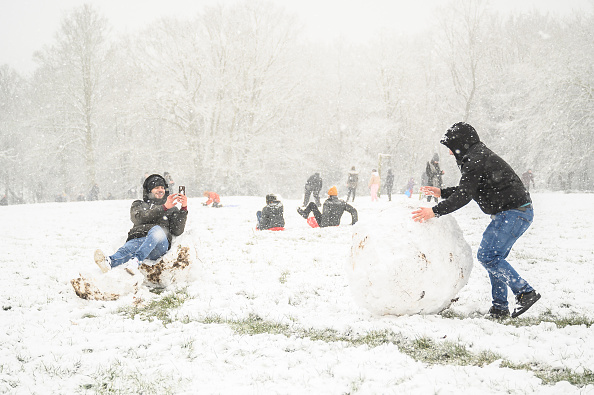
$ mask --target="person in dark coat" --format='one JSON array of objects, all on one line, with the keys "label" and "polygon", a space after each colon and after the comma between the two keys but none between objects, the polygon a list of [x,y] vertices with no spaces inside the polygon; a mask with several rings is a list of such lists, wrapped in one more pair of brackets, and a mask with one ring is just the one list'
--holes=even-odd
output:
[{"label": "person in dark coat", "polygon": [[521,178],[523,183],[526,188],[527,191],[529,191],[530,186],[530,182],[532,182],[532,186],[534,186],[534,176],[530,168],[527,171],[522,174]]},{"label": "person in dark coat", "polygon": [[394,175],[392,169],[389,169],[387,173],[385,185],[385,189],[386,189],[388,196],[390,202],[391,198],[394,181]]},{"label": "person in dark coat", "polygon": [[7,196],[5,193],[2,198],[1,200],[0,198],[0,206],[6,206],[8,205],[8,201]]},{"label": "person in dark coat", "polygon": [[[440,169],[439,162],[439,154],[435,153],[431,161],[427,162],[426,169],[426,181],[427,179],[426,185],[441,188],[442,184],[442,178],[444,171]],[[427,202],[431,201],[431,199],[435,199],[436,203],[438,200],[438,198],[433,196],[427,196]]]},{"label": "person in dark coat", "polygon": [[352,193],[352,202],[354,202],[356,191],[358,184],[358,174],[360,174],[356,171],[355,166],[352,166],[352,167],[348,174],[347,181],[347,187],[348,189],[346,201],[347,203]]},{"label": "person in dark coat", "polygon": [[[133,226],[128,233],[126,243],[111,256],[107,256],[99,249],[95,251],[94,259],[96,263],[104,273],[118,266],[126,264],[125,269],[131,274],[135,274],[141,262],[146,259],[156,260],[165,254],[171,247],[173,236],[180,236],[184,231],[188,213],[187,208],[187,196],[180,194],[170,194],[166,181],[161,175],[154,174],[147,177],[143,184],[143,200],[136,200],[131,204],[130,215]],[[176,203],[181,203],[181,210],[176,207]]]},{"label": "person in dark coat", "polygon": [[311,201],[305,209],[297,208],[299,214],[306,219],[308,218],[312,211],[319,227],[338,226],[340,225],[340,221],[342,216],[345,211],[350,212],[353,226],[358,220],[357,210],[343,200],[338,199],[337,194],[337,189],[334,185],[328,192],[329,197],[324,203],[322,212],[320,212],[316,204]]},{"label": "person in dark coat", "polygon": [[513,319],[528,310],[541,296],[513,268],[506,259],[517,239],[526,231],[533,221],[533,213],[531,197],[518,176],[508,164],[481,142],[477,133],[471,125],[461,122],[450,127],[441,141],[455,157],[461,172],[461,177],[458,187],[442,188],[428,186],[422,187],[422,191],[427,195],[445,198],[434,207],[425,207],[413,212],[413,219],[418,222],[424,222],[432,218],[448,214],[464,206],[472,200],[476,201],[483,212],[491,216],[492,221],[485,230],[477,255],[478,261],[486,268],[491,282],[492,306],[489,313],[492,318],[504,318],[509,316],[507,296],[509,286],[516,299],[516,307],[512,315]]},{"label": "person in dark coat", "polygon": [[283,205],[274,194],[268,194],[266,197],[266,206],[260,211],[256,213],[258,223],[257,230],[284,230],[285,221],[283,212],[284,210]]},{"label": "person in dark coat", "polygon": [[88,194],[88,200],[91,201],[97,201],[99,198],[99,192],[100,192],[99,188],[97,184],[94,184]]},{"label": "person in dark coat", "polygon": [[170,191],[172,191],[174,190],[175,182],[169,172],[164,172],[163,175],[168,185]]},{"label": "person in dark coat", "polygon": [[303,206],[306,207],[309,201],[311,193],[313,193],[313,196],[318,207],[320,206],[320,199],[319,194],[322,188],[323,182],[319,172],[316,173],[309,177],[305,185],[305,193]]}]

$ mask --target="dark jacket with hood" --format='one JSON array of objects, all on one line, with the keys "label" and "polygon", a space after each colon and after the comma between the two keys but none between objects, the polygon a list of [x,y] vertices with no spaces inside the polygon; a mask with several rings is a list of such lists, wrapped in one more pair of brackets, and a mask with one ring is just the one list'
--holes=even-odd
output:
[{"label": "dark jacket with hood", "polygon": [[332,195],[323,203],[322,222],[319,226],[321,227],[334,226],[339,226],[342,215],[346,211],[350,213],[352,218],[352,226],[358,221],[358,215],[356,209],[344,201],[337,198],[337,196]]},{"label": "dark jacket with hood", "polygon": [[[128,233],[127,241],[146,236],[151,228],[157,225],[162,227],[166,234],[170,249],[172,241],[172,236],[179,236],[184,232],[188,211],[186,210],[180,210],[176,207],[169,209],[165,209],[164,205],[169,194],[169,189],[166,180],[161,176],[157,174],[153,174],[146,179],[143,184],[143,200],[137,200],[132,203],[130,211],[131,220],[134,224]],[[150,193],[155,184],[165,186],[165,196],[161,199],[157,199]]]},{"label": "dark jacket with hood", "polygon": [[284,211],[283,204],[279,201],[270,201],[262,210],[262,214],[260,222],[260,230],[266,230],[272,228],[282,228],[285,226],[285,222],[283,212]]},{"label": "dark jacket with hood", "polygon": [[458,186],[441,189],[441,197],[445,199],[432,208],[437,217],[450,213],[462,207],[472,200],[476,201],[483,212],[487,214],[494,214],[504,211],[518,208],[526,204],[531,203],[531,199],[521,180],[511,167],[500,157],[494,153],[481,142],[477,133],[471,125],[461,122],[450,127],[440,142],[453,152],[461,172],[461,178]]}]

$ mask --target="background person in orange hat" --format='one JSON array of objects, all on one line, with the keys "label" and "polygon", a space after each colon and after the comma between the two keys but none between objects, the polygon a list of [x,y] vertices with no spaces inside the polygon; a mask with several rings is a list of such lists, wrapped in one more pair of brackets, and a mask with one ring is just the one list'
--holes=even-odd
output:
[{"label": "background person in orange hat", "polygon": [[358,220],[357,210],[343,200],[338,199],[336,186],[332,186],[328,191],[329,198],[323,203],[323,210],[321,213],[314,202],[310,202],[305,209],[297,208],[298,213],[306,219],[308,218],[310,213],[313,212],[314,216],[319,227],[339,226],[342,215],[346,211],[350,213],[352,218],[352,225],[354,225]]}]

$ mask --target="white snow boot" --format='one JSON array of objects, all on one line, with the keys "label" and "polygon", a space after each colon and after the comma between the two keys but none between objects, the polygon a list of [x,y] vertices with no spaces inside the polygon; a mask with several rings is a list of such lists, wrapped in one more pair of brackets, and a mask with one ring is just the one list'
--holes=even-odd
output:
[{"label": "white snow boot", "polygon": [[103,273],[106,273],[111,270],[111,259],[104,254],[100,249],[97,249],[94,254],[94,260],[95,262],[99,267]]}]

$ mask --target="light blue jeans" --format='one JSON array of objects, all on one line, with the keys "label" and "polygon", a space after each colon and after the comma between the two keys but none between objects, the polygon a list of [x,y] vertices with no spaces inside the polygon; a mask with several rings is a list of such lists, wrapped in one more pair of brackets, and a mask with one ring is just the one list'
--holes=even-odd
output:
[{"label": "light blue jeans", "polygon": [[524,211],[514,209],[501,212],[491,216],[492,220],[484,232],[483,236],[477,255],[478,260],[487,270],[490,278],[492,289],[493,306],[498,309],[504,310],[508,308],[507,293],[508,286],[515,296],[520,293],[529,292],[533,289],[514,269],[506,260],[515,242],[529,227],[533,220],[533,210],[530,206]]},{"label": "light blue jeans", "polygon": [[125,263],[135,257],[141,262],[146,259],[156,260],[162,256],[168,251],[169,243],[165,232],[162,227],[156,225],[150,229],[147,236],[129,240],[110,257],[111,261],[111,267],[113,268]]}]

